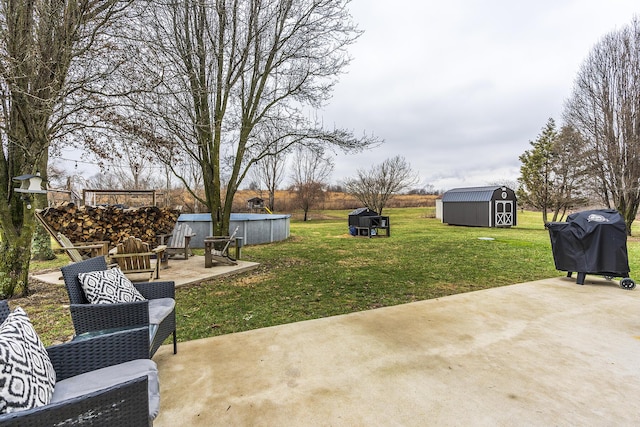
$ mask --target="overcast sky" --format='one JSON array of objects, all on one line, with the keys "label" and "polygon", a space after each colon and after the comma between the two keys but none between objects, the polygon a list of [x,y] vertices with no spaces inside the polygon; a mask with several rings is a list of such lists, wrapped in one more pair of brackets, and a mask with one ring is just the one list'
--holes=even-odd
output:
[{"label": "overcast sky", "polygon": [[336,182],[396,155],[403,156],[419,174],[421,185],[433,185],[435,189],[445,190],[457,187],[480,186],[517,179],[520,165],[518,156],[528,149],[550,117],[560,124],[564,101],[569,97],[577,71],[592,48],[604,35],[629,24],[635,16],[640,17],[640,1],[636,0],[446,0],[353,0],[350,7],[354,20],[364,33],[350,49],[353,60],[335,89],[333,98],[323,112],[324,124],[351,129],[357,134],[371,133],[385,140],[384,145],[363,154],[337,157],[332,181]]},{"label": "overcast sky", "polygon": [[[561,125],[563,104],[570,94],[577,71],[595,44],[606,34],[629,24],[635,16],[640,18],[640,0],[353,0],[349,7],[355,22],[364,33],[349,49],[353,60],[335,88],[333,97],[321,113],[326,126],[351,129],[355,134],[373,134],[386,141],[381,146],[358,155],[337,155],[331,181],[335,183],[396,155],[403,156],[420,177],[417,187],[430,186],[437,190],[447,190],[451,188],[515,182],[519,174],[519,156],[528,149],[550,117]],[[88,177],[96,172],[95,165],[65,161],[65,165]],[[74,154],[64,153],[67,158],[76,158]]]}]

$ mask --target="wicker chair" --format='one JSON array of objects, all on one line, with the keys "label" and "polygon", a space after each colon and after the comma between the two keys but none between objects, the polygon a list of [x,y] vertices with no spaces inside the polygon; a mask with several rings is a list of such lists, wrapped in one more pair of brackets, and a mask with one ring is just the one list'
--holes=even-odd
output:
[{"label": "wicker chair", "polygon": [[[154,423],[150,413],[149,394],[149,381],[146,373],[141,371],[140,375],[108,387],[73,397],[57,400],[55,390],[53,399],[50,404],[32,409],[0,415],[0,426],[27,426],[80,425],[105,426],[150,426]],[[155,363],[147,359],[148,349],[148,331],[144,328],[137,328],[94,337],[85,340],[68,342],[46,348],[56,374],[56,387],[66,380],[74,381],[73,377],[84,374],[80,383],[91,383],[90,377],[94,371],[105,368],[119,371],[125,362],[133,362],[142,366],[152,366],[155,370]],[[0,321],[4,321],[10,312],[6,301],[0,301]],[[104,374],[96,372],[96,377]]]},{"label": "wicker chair", "polygon": [[173,352],[177,354],[176,324],[175,306],[165,318],[154,320],[154,308],[168,298],[175,300],[175,282],[146,282],[134,283],[134,285],[147,300],[128,303],[106,304],[90,304],[85,295],[78,278],[79,273],[106,270],[107,264],[104,257],[96,257],[65,266],[61,268],[64,280],[70,301],[70,311],[76,334],[82,334],[88,332],[116,328],[142,326],[149,326],[150,338],[150,348],[149,357],[152,357],[168,336],[173,335]]}]

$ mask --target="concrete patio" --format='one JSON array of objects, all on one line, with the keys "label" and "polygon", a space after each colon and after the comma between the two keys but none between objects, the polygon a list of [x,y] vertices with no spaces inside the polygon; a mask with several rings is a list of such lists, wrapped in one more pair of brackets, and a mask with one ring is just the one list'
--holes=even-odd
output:
[{"label": "concrete patio", "polygon": [[575,279],[554,278],[368,311],[180,343],[177,356],[172,354],[170,346],[163,346],[153,358],[159,365],[161,385],[161,410],[154,426],[477,426],[548,425],[635,426],[640,418],[640,292],[620,290],[616,283],[589,276],[584,286],[575,285]]},{"label": "concrete patio", "polygon": [[[160,278],[157,280],[166,281],[174,281],[177,287],[180,286],[214,278],[237,274],[257,268],[259,264],[254,262],[239,260],[237,265],[229,265],[215,264],[210,268],[205,268],[204,256],[194,255],[187,260],[181,259],[169,259],[168,268],[160,269]],[[46,283],[59,284],[63,284],[60,271],[56,270],[44,274],[34,275],[33,277]],[[148,279],[150,274],[146,273],[141,275],[131,275],[131,279]]]}]

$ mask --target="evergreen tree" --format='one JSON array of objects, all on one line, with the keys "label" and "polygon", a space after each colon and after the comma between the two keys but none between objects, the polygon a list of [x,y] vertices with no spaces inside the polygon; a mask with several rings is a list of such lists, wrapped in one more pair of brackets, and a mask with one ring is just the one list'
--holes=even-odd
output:
[{"label": "evergreen tree", "polygon": [[542,211],[544,223],[548,222],[548,213],[553,212],[552,221],[561,220],[569,209],[585,204],[587,200],[583,194],[583,182],[585,175],[585,164],[579,161],[583,144],[578,132],[570,126],[565,126],[557,133],[554,119],[550,118],[541,133],[535,141],[530,142],[532,149],[526,151],[519,158],[522,163],[520,171],[518,197],[521,203]]},{"label": "evergreen tree", "polygon": [[530,141],[531,149],[524,152],[519,158],[522,163],[520,170],[518,197],[521,203],[542,211],[544,223],[548,222],[548,212],[552,205],[552,183],[551,179],[552,175],[552,165],[553,147],[555,142],[558,137],[554,120],[550,117],[542,132],[535,141]]}]

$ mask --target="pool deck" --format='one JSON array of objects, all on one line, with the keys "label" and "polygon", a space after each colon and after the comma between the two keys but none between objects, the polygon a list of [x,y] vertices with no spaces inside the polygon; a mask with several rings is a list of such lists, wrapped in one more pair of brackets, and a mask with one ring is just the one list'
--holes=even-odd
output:
[{"label": "pool deck", "polygon": [[171,346],[162,346],[153,358],[159,366],[161,390],[161,409],[154,426],[425,426],[570,426],[638,426],[640,407],[640,292],[620,289],[616,283],[589,276],[584,286],[576,285],[575,280],[559,277],[372,310],[179,343],[177,355],[172,355]]}]

